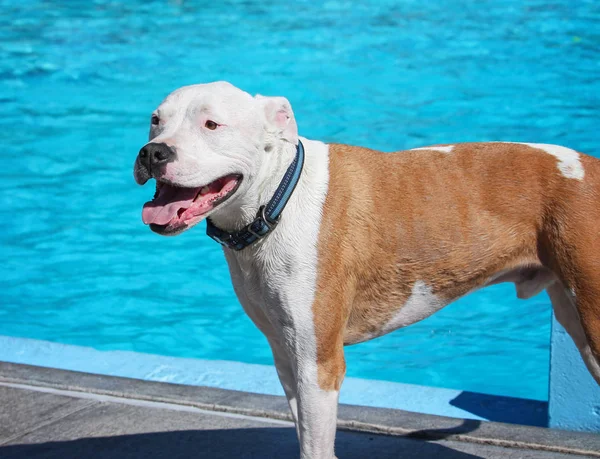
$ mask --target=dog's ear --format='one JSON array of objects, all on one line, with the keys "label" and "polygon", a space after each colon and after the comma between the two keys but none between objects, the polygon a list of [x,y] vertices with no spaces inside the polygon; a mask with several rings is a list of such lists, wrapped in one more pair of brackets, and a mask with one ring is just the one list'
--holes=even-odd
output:
[{"label": "dog's ear", "polygon": [[266,120],[266,128],[268,132],[274,134],[279,138],[296,145],[298,141],[298,133],[297,126],[292,109],[291,105],[285,97],[267,97],[256,94],[255,98],[261,106]]}]

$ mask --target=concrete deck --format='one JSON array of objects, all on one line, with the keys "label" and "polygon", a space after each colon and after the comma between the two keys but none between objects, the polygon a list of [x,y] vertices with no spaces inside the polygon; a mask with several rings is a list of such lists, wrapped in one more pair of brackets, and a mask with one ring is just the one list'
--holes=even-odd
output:
[{"label": "concrete deck", "polygon": [[[0,363],[0,458],[140,458],[251,458],[298,457],[298,445],[285,400],[279,397],[209,388],[152,382],[5,363]],[[361,458],[442,458],[457,459],[480,458],[548,458],[600,457],[600,435],[589,434],[417,414],[396,410],[341,405],[336,450],[340,459]]]}]

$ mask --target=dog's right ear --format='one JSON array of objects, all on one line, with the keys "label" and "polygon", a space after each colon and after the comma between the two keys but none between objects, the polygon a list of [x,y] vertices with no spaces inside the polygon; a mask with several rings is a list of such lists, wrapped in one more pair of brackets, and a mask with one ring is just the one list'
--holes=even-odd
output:
[{"label": "dog's right ear", "polygon": [[269,133],[273,134],[278,138],[296,145],[298,141],[298,135],[297,126],[292,109],[291,105],[285,97],[267,97],[256,94],[255,98],[261,106],[263,111],[266,124],[266,128]]}]

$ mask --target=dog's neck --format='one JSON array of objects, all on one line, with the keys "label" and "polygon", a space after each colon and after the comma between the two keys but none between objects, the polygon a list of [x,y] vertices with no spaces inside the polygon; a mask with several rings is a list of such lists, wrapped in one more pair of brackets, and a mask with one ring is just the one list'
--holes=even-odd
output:
[{"label": "dog's neck", "polygon": [[260,168],[255,177],[245,178],[252,181],[247,188],[232,198],[231,202],[216,210],[210,217],[211,221],[219,228],[228,231],[235,231],[240,229],[252,222],[256,216],[260,206],[265,205],[271,200],[287,169],[292,162],[296,154],[296,146],[284,141],[279,141],[277,146],[268,151],[261,152],[263,158]]}]

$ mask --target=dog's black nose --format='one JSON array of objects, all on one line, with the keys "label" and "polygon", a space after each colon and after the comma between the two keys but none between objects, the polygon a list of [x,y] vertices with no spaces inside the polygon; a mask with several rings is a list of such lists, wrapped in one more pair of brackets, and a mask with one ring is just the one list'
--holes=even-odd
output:
[{"label": "dog's black nose", "polygon": [[148,143],[140,151],[138,156],[141,163],[150,171],[152,167],[158,165],[170,162],[175,159],[175,152],[167,145],[163,143]]},{"label": "dog's black nose", "polygon": [[176,159],[176,152],[170,147],[163,143],[148,143],[140,150],[136,159],[134,167],[134,177],[137,183],[142,185],[147,182],[150,178],[160,176],[165,170],[160,166],[162,166]]}]

